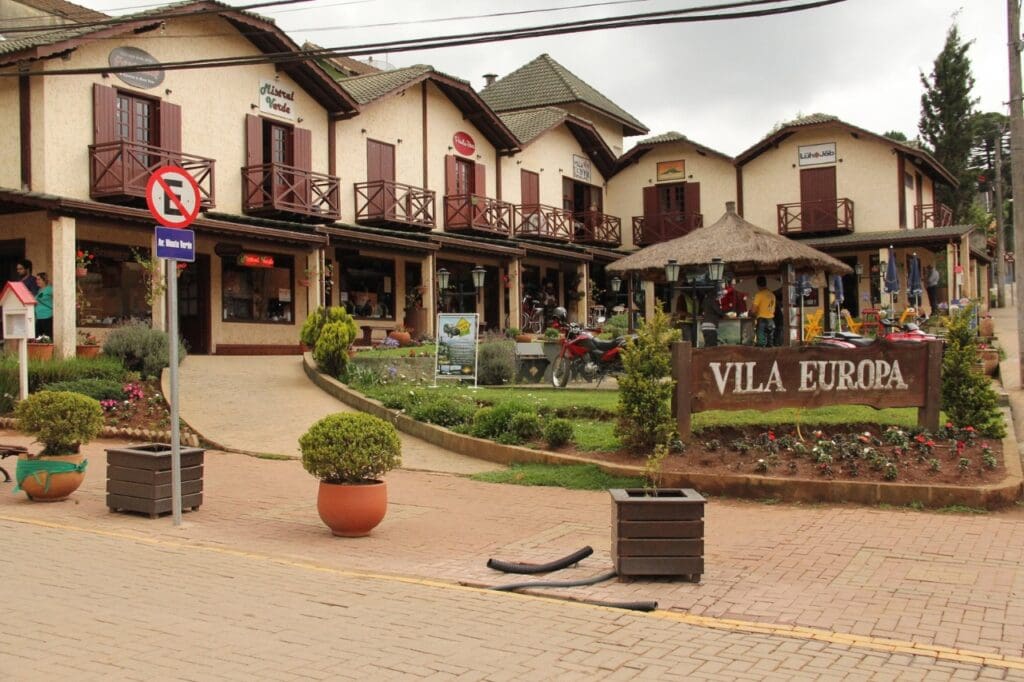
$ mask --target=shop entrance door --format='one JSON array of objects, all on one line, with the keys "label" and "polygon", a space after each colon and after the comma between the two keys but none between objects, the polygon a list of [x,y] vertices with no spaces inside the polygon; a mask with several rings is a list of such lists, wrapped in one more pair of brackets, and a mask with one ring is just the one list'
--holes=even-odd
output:
[{"label": "shop entrance door", "polygon": [[178,306],[179,332],[188,352],[192,354],[208,354],[210,350],[210,260],[208,255],[196,254],[196,261],[188,264],[178,277]]}]

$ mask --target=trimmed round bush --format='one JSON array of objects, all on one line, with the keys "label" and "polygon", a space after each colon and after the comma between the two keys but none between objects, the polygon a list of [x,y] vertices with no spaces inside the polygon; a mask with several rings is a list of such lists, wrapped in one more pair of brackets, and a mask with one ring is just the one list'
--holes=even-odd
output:
[{"label": "trimmed round bush", "polygon": [[348,363],[348,350],[354,338],[349,326],[342,322],[331,322],[324,325],[319,335],[313,354],[314,360],[321,371],[336,378],[340,377],[345,373]]},{"label": "trimmed round bush", "polygon": [[77,393],[45,390],[30,396],[17,405],[15,415],[19,421],[19,429],[35,436],[44,446],[43,455],[60,455],[77,454],[80,445],[88,442],[99,434],[103,426],[103,410],[96,399]]},{"label": "trimmed round bush", "polygon": [[482,342],[479,347],[479,383],[483,385],[499,385],[511,383],[515,372],[515,349],[514,342],[506,340]]},{"label": "trimmed round bush", "polygon": [[123,382],[103,379],[79,379],[71,381],[63,381],[47,384],[40,390],[63,392],[70,392],[82,394],[98,400],[124,400]]},{"label": "trimmed round bush", "polygon": [[545,425],[543,435],[545,440],[551,448],[556,448],[562,446],[573,441],[574,435],[572,422],[563,418],[550,419]]},{"label": "trimmed round bush", "polygon": [[348,346],[355,340],[358,330],[354,320],[343,307],[337,307],[325,308],[321,306],[307,316],[300,333],[300,341],[311,348],[315,348],[325,325],[333,323],[342,323],[351,334]]},{"label": "trimmed round bush", "polygon": [[397,432],[393,425],[372,415],[361,413],[338,413],[324,418],[315,423],[299,440],[303,467],[311,474],[328,483],[364,483],[377,481],[384,473],[401,465],[401,447]]},{"label": "trimmed round bush", "polygon": [[[114,329],[108,337],[103,346],[104,354],[118,359],[127,370],[138,372],[145,378],[150,377],[157,378],[165,367],[169,367],[169,336],[163,331],[152,329],[144,323],[137,323]],[[184,346],[179,343],[179,363],[184,360],[186,353]]]},{"label": "trimmed round bush", "polygon": [[511,431],[511,422],[514,414],[533,411],[533,407],[524,403],[516,402],[504,402],[496,405],[478,410],[473,420],[471,434],[477,437],[497,440],[503,436],[515,436]]},{"label": "trimmed round bush", "polygon": [[449,428],[469,423],[473,418],[477,410],[475,402],[466,397],[443,395],[428,396],[414,403],[409,410],[409,415],[418,421],[430,423]]},{"label": "trimmed round bush", "polygon": [[527,441],[532,440],[540,436],[542,432],[540,416],[534,412],[519,412],[512,415],[509,424],[509,433],[513,434],[519,441]]}]

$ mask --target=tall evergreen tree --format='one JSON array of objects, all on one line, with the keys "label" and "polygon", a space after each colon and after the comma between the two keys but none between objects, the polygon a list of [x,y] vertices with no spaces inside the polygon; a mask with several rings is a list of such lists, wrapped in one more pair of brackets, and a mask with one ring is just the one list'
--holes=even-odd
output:
[{"label": "tall evergreen tree", "polygon": [[965,219],[977,188],[976,178],[969,168],[971,149],[974,138],[973,120],[978,99],[971,97],[974,81],[967,52],[972,42],[962,42],[955,24],[948,31],[944,47],[935,60],[931,76],[919,75],[925,91],[921,98],[921,115],[919,126],[922,140],[931,148],[935,156],[960,182],[959,188],[939,187],[939,200],[953,208],[954,222],[959,223]]}]

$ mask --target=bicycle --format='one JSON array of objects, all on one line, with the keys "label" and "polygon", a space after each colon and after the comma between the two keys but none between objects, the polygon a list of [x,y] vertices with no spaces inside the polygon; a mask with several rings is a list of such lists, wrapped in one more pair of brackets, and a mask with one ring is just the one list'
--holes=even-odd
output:
[{"label": "bicycle", "polygon": [[537,300],[526,297],[523,302],[521,329],[524,333],[531,333],[538,334],[542,332],[544,328],[544,310]]}]

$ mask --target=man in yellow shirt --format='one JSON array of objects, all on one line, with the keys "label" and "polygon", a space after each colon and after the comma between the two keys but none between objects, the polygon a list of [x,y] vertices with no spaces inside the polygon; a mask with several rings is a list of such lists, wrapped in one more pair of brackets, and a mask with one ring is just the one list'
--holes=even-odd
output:
[{"label": "man in yellow shirt", "polygon": [[775,295],[767,289],[767,282],[765,276],[757,276],[756,281],[758,290],[753,299],[751,309],[754,314],[756,322],[756,345],[760,347],[768,347],[773,345],[775,334],[775,324],[774,320],[776,304]]}]

